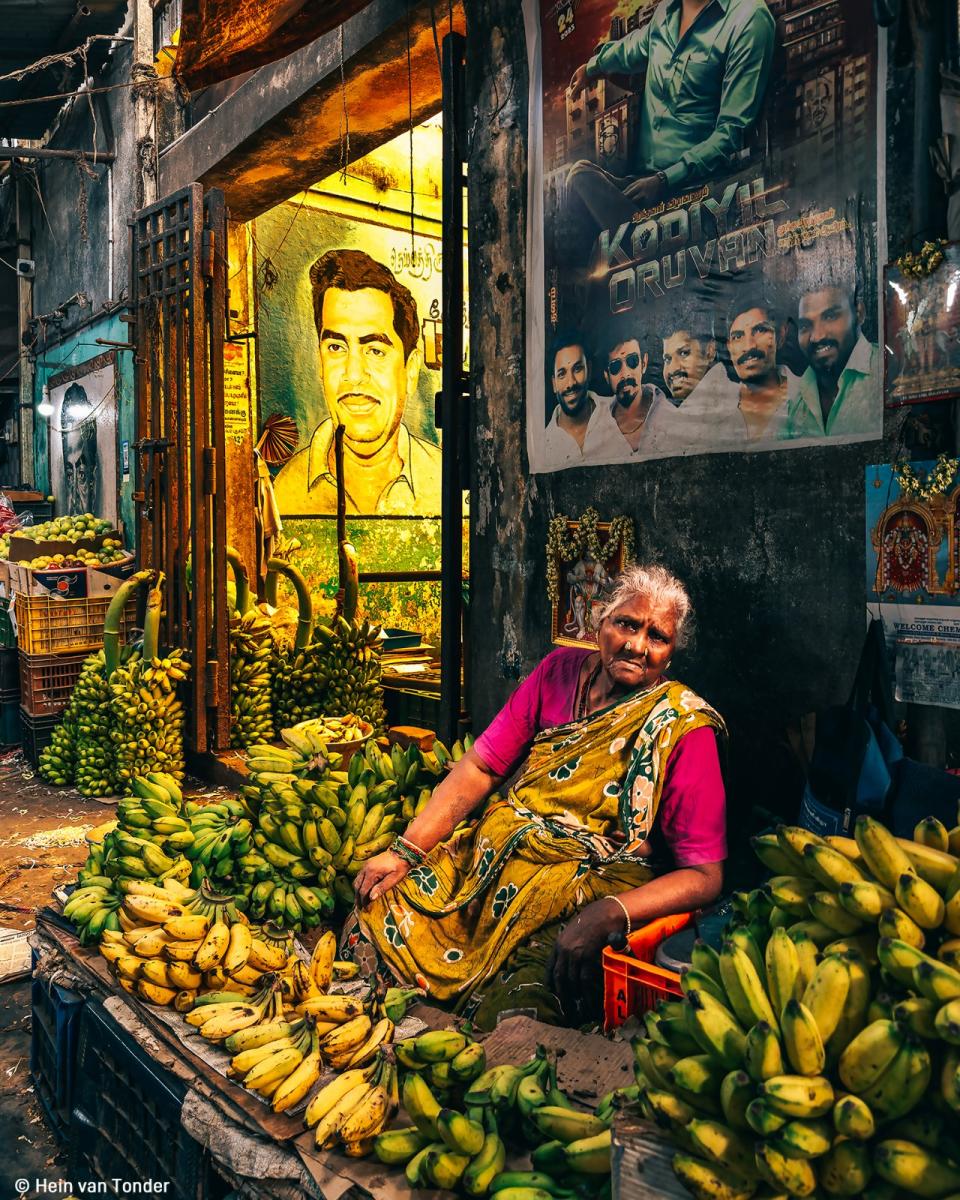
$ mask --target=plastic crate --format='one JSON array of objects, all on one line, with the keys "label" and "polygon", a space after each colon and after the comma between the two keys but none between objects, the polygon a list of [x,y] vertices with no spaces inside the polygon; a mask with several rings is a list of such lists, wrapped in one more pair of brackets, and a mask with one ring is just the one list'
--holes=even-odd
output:
[{"label": "plastic crate", "polygon": [[20,652],[20,676],[21,706],[32,716],[43,716],[62,713],[78,680],[84,663],[90,652],[83,649],[79,652],[47,655],[30,655]]},{"label": "plastic crate", "polygon": [[51,742],[53,732],[62,719],[62,714],[57,713],[47,716],[33,717],[21,707],[19,711],[20,727],[20,740],[24,756],[33,767],[38,767],[40,754]]},{"label": "plastic crate", "polygon": [[11,598],[0,598],[0,647],[16,649],[16,637],[14,631],[9,609],[13,602]]},{"label": "plastic crate", "polygon": [[42,1105],[52,1130],[60,1141],[67,1139],[72,1106],[80,1012],[85,1002],[81,994],[45,980],[34,979],[32,985],[30,1068],[36,1094]]},{"label": "plastic crate", "polygon": [[167,1200],[209,1200],[226,1190],[214,1171],[208,1151],[187,1134],[179,1122],[186,1086],[152,1060],[99,1003],[91,1001],[84,1007],[80,1021],[74,1094],[70,1126],[70,1175],[75,1188],[78,1181],[122,1181],[117,1185],[122,1193],[124,1183],[148,1180],[167,1185],[160,1193]]},{"label": "plastic crate", "polygon": [[383,687],[383,699],[390,725],[411,725],[436,731],[440,723],[440,702],[439,695],[407,689]]},{"label": "plastic crate", "polygon": [[20,709],[19,700],[19,688],[10,693],[0,693],[0,749],[20,745],[22,735],[19,716]]},{"label": "plastic crate", "polygon": [[630,953],[619,953],[606,946],[603,952],[605,1030],[620,1026],[630,1015],[641,1015],[654,1007],[662,999],[682,994],[679,974],[653,964],[657,947],[667,938],[693,923],[694,913],[688,912],[654,920],[631,934],[629,941]]},{"label": "plastic crate", "polygon": [[20,686],[19,671],[19,662],[16,647],[0,647],[0,699],[7,698],[11,692],[19,695]]},{"label": "plastic crate", "polygon": [[[61,599],[51,596],[17,594],[15,600],[15,613],[18,645],[21,652],[33,655],[80,651],[93,652],[103,646],[103,633],[106,614],[113,597],[109,596],[75,599]],[[125,606],[121,619],[120,632],[122,641],[127,641],[136,624],[136,598]]]}]

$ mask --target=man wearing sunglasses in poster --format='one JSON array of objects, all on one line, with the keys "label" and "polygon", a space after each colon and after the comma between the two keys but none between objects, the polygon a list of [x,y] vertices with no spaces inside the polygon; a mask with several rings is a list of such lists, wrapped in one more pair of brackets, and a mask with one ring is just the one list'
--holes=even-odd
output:
[{"label": "man wearing sunglasses in poster", "polygon": [[642,381],[649,365],[649,355],[642,348],[638,335],[621,328],[614,332],[605,361],[604,377],[613,399],[602,401],[603,419],[591,440],[590,456],[593,461],[609,463],[628,461],[633,457],[647,457],[658,452],[662,441],[669,440],[678,417],[677,411],[659,386]]}]

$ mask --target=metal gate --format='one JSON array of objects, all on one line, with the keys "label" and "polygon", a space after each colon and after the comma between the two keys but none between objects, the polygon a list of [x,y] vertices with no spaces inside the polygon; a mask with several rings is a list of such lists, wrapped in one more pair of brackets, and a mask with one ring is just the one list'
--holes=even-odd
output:
[{"label": "metal gate", "polygon": [[187,725],[187,745],[197,753],[228,748],[230,723],[226,544],[227,540],[223,373],[227,271],[226,211],[223,193],[194,184],[136,213],[132,223],[131,300],[135,315],[135,502],[137,506],[137,542],[143,566],[163,571],[167,579],[161,637],[164,645],[184,647],[192,659]]}]

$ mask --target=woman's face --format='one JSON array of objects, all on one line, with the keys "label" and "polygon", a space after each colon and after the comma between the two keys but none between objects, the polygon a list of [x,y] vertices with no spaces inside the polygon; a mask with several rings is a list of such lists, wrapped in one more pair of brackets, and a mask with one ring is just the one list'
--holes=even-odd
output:
[{"label": "woman's face", "polygon": [[646,597],[636,596],[623,603],[602,621],[598,633],[598,643],[603,668],[614,684],[623,690],[633,690],[653,684],[663,672],[675,648],[676,642],[676,620],[671,609],[654,607]]}]

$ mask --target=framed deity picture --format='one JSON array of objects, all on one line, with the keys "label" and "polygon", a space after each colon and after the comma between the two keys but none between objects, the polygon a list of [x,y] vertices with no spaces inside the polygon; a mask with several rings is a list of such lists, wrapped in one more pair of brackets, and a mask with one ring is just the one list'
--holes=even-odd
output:
[{"label": "framed deity picture", "polygon": [[116,529],[118,517],[118,472],[117,402],[118,370],[115,352],[110,351],[51,376],[47,382],[49,394],[48,437],[50,484],[57,515],[77,515],[88,513],[109,521]]},{"label": "framed deity picture", "polygon": [[590,523],[589,530],[596,536],[582,537],[581,522],[566,520],[565,535],[551,541],[547,551],[552,561],[548,571],[552,588],[552,640],[554,644],[569,646],[596,646],[599,618],[612,593],[614,583],[626,564],[625,539],[613,531],[610,523]]},{"label": "framed deity picture", "polygon": [[885,351],[884,356],[884,394],[886,407],[895,407],[960,396],[960,243],[950,243],[943,247],[943,260],[931,273],[917,277],[906,274],[895,264],[888,264],[884,270]]}]

